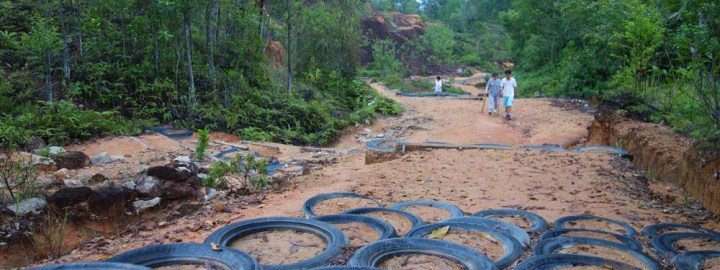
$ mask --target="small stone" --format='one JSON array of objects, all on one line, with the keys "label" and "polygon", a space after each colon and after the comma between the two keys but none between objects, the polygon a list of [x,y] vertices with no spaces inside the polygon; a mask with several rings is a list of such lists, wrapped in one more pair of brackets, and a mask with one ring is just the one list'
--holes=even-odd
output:
[{"label": "small stone", "polygon": [[179,156],[172,160],[181,164],[192,164],[192,161],[190,157],[186,156]]},{"label": "small stone", "polygon": [[161,199],[162,198],[156,197],[154,198],[146,201],[140,200],[133,202],[133,206],[136,211],[136,212],[140,213],[145,211],[156,206],[160,203]]},{"label": "small stone", "polygon": [[212,200],[218,197],[219,194],[216,189],[212,188],[210,188],[207,193],[208,194],[204,195],[204,201],[207,202]]},{"label": "small stone", "polygon": [[63,181],[63,184],[67,187],[79,187],[84,185],[82,181],[74,179],[67,179]]},{"label": "small stone", "polygon": [[149,197],[155,197],[160,196],[160,189],[159,185],[160,181],[156,177],[150,176],[143,176],[137,183],[134,189],[136,191],[142,196]]},{"label": "small stone", "polygon": [[217,213],[221,213],[225,211],[227,209],[225,204],[222,202],[216,202],[212,205],[212,209]]},{"label": "small stone", "polygon": [[52,156],[60,155],[61,154],[66,152],[66,151],[63,147],[55,146],[50,146],[48,149],[48,154]]},{"label": "small stone", "polygon": [[125,161],[126,159],[125,157],[121,156],[111,156],[110,158],[110,162]]},{"label": "small stone", "polygon": [[204,173],[200,173],[196,176],[200,179],[205,179],[209,176],[208,175]]},{"label": "small stone", "polygon": [[132,181],[128,181],[124,182],[120,185],[131,190],[134,190],[136,186],[136,184]]},{"label": "small stone", "polygon": [[32,213],[33,214],[40,214],[42,210],[46,207],[47,203],[45,199],[37,197],[35,198],[31,198],[23,200],[16,204],[9,204],[6,208],[17,215],[22,216]]},{"label": "small stone", "polygon": [[143,174],[150,168],[150,166],[144,165],[140,166],[140,167],[137,172],[138,175]]},{"label": "small stone", "polygon": [[168,224],[168,222],[162,221],[164,222],[159,222],[158,225],[159,228],[163,228],[167,226]]},{"label": "small stone", "polygon": [[199,222],[195,222],[195,223],[188,225],[184,228],[192,232],[196,232],[200,230],[202,228],[203,224]]},{"label": "small stone", "polygon": [[111,160],[111,159],[107,152],[102,152],[90,158],[91,163],[96,166],[98,166],[106,164],[112,161]]},{"label": "small stone", "polygon": [[100,183],[105,181],[109,179],[101,173],[97,173],[90,177],[90,182],[93,183]]},{"label": "small stone", "polygon": [[67,179],[69,176],[69,170],[65,168],[63,168],[53,173],[53,176],[58,179]]},{"label": "small stone", "polygon": [[383,138],[386,136],[382,133],[378,134],[374,137],[379,138]]}]

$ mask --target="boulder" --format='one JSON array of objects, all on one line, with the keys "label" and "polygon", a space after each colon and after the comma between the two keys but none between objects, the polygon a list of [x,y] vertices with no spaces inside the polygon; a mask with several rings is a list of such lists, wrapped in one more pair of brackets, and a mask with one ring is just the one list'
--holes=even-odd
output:
[{"label": "boulder", "polygon": [[81,203],[85,201],[91,196],[93,192],[91,188],[87,187],[76,187],[72,188],[64,188],[59,190],[49,197],[47,198],[47,202],[55,206],[55,207],[62,208],[75,205]]},{"label": "boulder", "polygon": [[40,214],[47,204],[46,200],[42,198],[37,197],[35,198],[31,198],[23,200],[16,204],[9,204],[6,208],[17,215],[22,216],[29,214]]},{"label": "boulder", "polygon": [[161,200],[161,198],[157,197],[154,198],[149,200],[143,201],[145,200],[140,200],[133,202],[133,206],[136,212],[139,213],[143,212],[160,204]]},{"label": "boulder", "polygon": [[34,166],[37,170],[46,172],[53,171],[57,170],[57,165],[55,161],[49,158],[37,155],[31,155],[31,158],[30,165]]},{"label": "boulder", "polygon": [[123,215],[130,204],[138,195],[133,191],[123,187],[110,186],[100,188],[94,191],[87,201],[90,211],[95,214],[106,217],[119,217]]},{"label": "boulder", "polygon": [[25,150],[32,153],[47,146],[46,145],[45,141],[41,138],[36,136],[32,136],[28,141],[25,146]]},{"label": "boulder", "polygon": [[153,176],[163,180],[177,182],[181,182],[186,180],[190,177],[192,173],[190,170],[184,171],[179,170],[173,167],[165,166],[156,166],[148,169],[146,173],[149,176]]},{"label": "boulder", "polygon": [[[204,195],[200,190],[201,187],[200,180],[194,177],[185,182],[181,182],[163,181],[161,187],[162,193],[162,197],[169,200],[182,199],[190,198],[199,200],[203,199]],[[192,180],[194,179],[198,181]]]},{"label": "boulder", "polygon": [[90,159],[87,155],[82,152],[76,151],[71,151],[60,155],[54,159],[56,163],[58,168],[74,169],[78,169],[83,168],[90,165]]}]

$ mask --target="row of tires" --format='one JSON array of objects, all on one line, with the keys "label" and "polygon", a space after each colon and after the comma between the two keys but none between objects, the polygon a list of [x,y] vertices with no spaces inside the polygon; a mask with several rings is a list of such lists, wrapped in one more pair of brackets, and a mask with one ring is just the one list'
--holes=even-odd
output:
[{"label": "row of tires", "polygon": [[[450,143],[429,141],[421,144],[428,146],[460,147],[464,147],[486,149],[491,149],[510,150],[514,149],[529,150],[541,150],[561,152],[568,151],[568,149],[555,145],[539,145],[525,146],[517,148],[509,145],[492,143],[474,144],[468,146],[462,145],[457,145]],[[572,149],[572,151],[579,152],[604,153],[610,153],[629,158],[633,155],[621,148],[610,146],[604,146],[598,145],[596,146],[585,146]],[[369,149],[379,151],[395,151],[394,147],[385,146],[384,144],[391,143],[403,144],[404,142],[391,139],[376,139],[368,142],[366,146]]]},{"label": "row of tires", "polygon": [[[515,265],[513,269],[549,269],[571,266],[596,266],[617,269],[662,269],[660,263],[643,252],[642,247],[634,238],[638,233],[629,225],[621,221],[590,215],[570,216],[557,219],[553,224],[553,230],[548,230],[548,222],[537,214],[515,209],[498,209],[481,211],[467,217],[461,209],[451,204],[434,201],[413,201],[401,203],[385,208],[377,200],[378,207],[352,209],[340,214],[317,216],[314,209],[321,202],[336,198],[360,198],[375,200],[369,197],[353,193],[329,193],[312,197],[303,206],[303,212],[308,218],[273,217],[253,219],[231,224],[216,231],[206,238],[203,244],[177,244],[150,246],[123,253],[101,263],[74,264],[50,266],[37,269],[144,269],[171,265],[192,264],[209,265],[217,269],[372,269],[387,258],[400,254],[422,254],[442,257],[453,261],[468,269],[503,269]],[[237,238],[260,232],[287,229],[308,232],[321,238],[326,245],[323,252],[307,260],[284,265],[263,265],[244,253],[229,247]],[[682,253],[674,243],[683,239],[698,237],[720,242],[719,234],[711,230],[682,224],[658,224],[643,228],[643,234],[651,238],[654,248],[663,258],[670,254],[674,256],[673,263],[678,269],[698,269],[706,259],[720,256],[719,251],[698,251]],[[442,227],[448,227],[452,230],[462,230],[482,233],[492,238],[503,247],[503,254],[493,260],[473,248],[446,241],[425,238]],[[350,258],[347,266],[326,267],[329,261],[342,253],[342,247],[349,244],[348,237],[334,225],[353,222],[367,225],[378,233],[379,239],[355,251]],[[591,246],[615,250],[635,259],[643,265],[634,265],[595,256],[566,254],[556,254],[560,250],[573,246]],[[418,216],[402,210],[411,206],[428,206],[442,209],[450,213],[451,217],[436,223],[426,224]],[[365,214],[382,211],[401,215],[410,221],[412,228],[403,235],[398,235],[396,229],[386,221]],[[624,229],[624,234],[606,231],[568,228],[569,225],[584,220],[597,220],[612,223]],[[526,247],[531,243],[529,233],[543,233],[533,251],[533,256],[516,265]],[[492,218],[504,216],[520,216],[531,225],[525,230],[514,224]],[[569,236],[577,232],[599,234],[609,236],[618,241],[610,241],[597,238]],[[679,229],[693,233],[664,233]]]}]

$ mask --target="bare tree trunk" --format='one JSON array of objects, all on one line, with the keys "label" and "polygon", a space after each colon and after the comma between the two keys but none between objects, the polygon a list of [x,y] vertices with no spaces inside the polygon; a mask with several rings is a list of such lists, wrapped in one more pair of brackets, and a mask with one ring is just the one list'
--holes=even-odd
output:
[{"label": "bare tree trunk", "polygon": [[63,37],[63,75],[65,79],[68,79],[70,75],[69,54],[69,48],[67,36],[68,36],[64,18],[64,0],[59,0],[59,9],[61,29]]},{"label": "bare tree trunk", "polygon": [[292,29],[292,8],[293,4],[291,2],[295,0],[286,0],[287,8],[287,18],[286,22],[287,26],[287,46],[286,50],[287,54],[287,70],[288,74],[287,85],[287,90],[289,96],[292,90],[292,76],[293,78],[292,69],[291,53],[292,45],[292,41],[291,37]]},{"label": "bare tree trunk", "polygon": [[159,72],[160,53],[159,42],[158,32],[156,23],[151,23],[151,30],[153,33],[154,52],[153,63],[154,61],[155,71]]},{"label": "bare tree trunk", "polygon": [[192,54],[191,49],[192,51],[191,40],[191,33],[190,12],[186,9],[184,18],[185,17],[184,21],[185,27],[186,51],[186,58],[188,71],[189,81],[189,99],[192,106],[196,105],[195,86],[193,67],[192,60]]},{"label": "bare tree trunk", "polygon": [[48,101],[53,101],[54,97],[53,92],[51,85],[51,58],[50,53],[46,52],[45,55],[45,86],[47,93]]},{"label": "bare tree trunk", "polygon": [[215,69],[214,60],[214,55],[212,35],[212,10],[213,6],[217,4],[217,0],[208,1],[206,9],[206,40],[208,51],[208,58],[209,74],[210,78],[211,86],[214,92],[216,89]]},{"label": "bare tree trunk", "polygon": [[123,51],[123,57],[126,57],[127,53],[126,41],[125,21],[125,7],[123,3],[123,6],[120,11],[121,13],[120,23],[121,29],[121,35]]},{"label": "bare tree trunk", "polygon": [[81,10],[82,0],[78,0],[80,1],[77,1],[77,15],[76,19],[77,21],[78,35],[79,55],[82,62],[83,56],[83,40],[82,19],[82,14]]}]

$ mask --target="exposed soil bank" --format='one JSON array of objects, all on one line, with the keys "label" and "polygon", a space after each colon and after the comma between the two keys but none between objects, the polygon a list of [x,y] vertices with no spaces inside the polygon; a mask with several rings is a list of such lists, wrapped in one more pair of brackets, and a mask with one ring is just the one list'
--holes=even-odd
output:
[{"label": "exposed soil bank", "polygon": [[616,145],[625,149],[634,155],[634,165],[646,170],[648,176],[653,177],[659,180],[678,184],[701,201],[703,205],[715,213],[720,213],[720,182],[717,178],[720,170],[720,160],[701,155],[694,140],[675,133],[666,126],[662,125],[641,122],[618,116],[610,111],[596,114],[594,123],[589,129],[588,144]]}]

